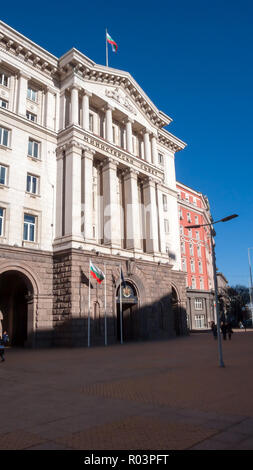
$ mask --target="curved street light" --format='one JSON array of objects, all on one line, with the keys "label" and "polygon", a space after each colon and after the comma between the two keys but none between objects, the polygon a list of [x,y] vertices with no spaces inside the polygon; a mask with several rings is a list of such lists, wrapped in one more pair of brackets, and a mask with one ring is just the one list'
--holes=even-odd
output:
[{"label": "curved street light", "polygon": [[233,214],[231,215],[226,217],[210,223],[205,224],[191,225],[184,227],[187,228],[199,228],[205,226],[209,226],[211,229],[211,241],[212,255],[213,267],[214,283],[215,291],[216,307],[217,329],[218,345],[219,359],[219,363],[220,367],[225,367],[223,359],[222,348],[220,328],[220,317],[218,297],[217,275],[216,270],[216,260],[215,251],[214,238],[216,234],[213,225],[220,222],[226,222],[239,216],[237,214]]}]

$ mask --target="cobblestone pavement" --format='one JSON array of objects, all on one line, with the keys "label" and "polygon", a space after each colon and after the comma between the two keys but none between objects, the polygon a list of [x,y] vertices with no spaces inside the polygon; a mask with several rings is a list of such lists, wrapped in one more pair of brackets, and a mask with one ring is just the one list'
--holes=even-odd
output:
[{"label": "cobblestone pavement", "polygon": [[5,363],[0,363],[1,392],[0,449],[42,449],[123,450],[216,449],[253,449],[253,379],[252,368],[253,346],[253,331],[243,332],[237,331],[231,341],[223,342],[224,369],[219,367],[217,342],[210,333],[195,333],[187,337],[158,342],[135,343],[88,349],[61,349],[35,350],[7,349]]}]

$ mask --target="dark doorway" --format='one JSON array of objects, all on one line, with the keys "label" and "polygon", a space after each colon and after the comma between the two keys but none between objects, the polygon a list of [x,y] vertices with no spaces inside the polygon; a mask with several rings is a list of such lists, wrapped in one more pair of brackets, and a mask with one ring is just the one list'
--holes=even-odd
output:
[{"label": "dark doorway", "polygon": [[28,278],[18,271],[8,271],[0,275],[0,309],[3,315],[2,326],[3,331],[7,330],[10,340],[10,345],[15,346],[24,346],[27,340],[28,312],[28,298],[30,298],[33,292],[32,286]]},{"label": "dark doorway", "polygon": [[171,299],[172,309],[174,320],[174,328],[177,336],[179,336],[181,333],[181,318],[180,311],[178,303],[178,297],[175,289],[172,287]]},{"label": "dark doorway", "polygon": [[[122,331],[123,341],[131,341],[138,340],[140,336],[140,330],[138,314],[138,299],[137,294],[135,288],[128,282],[121,286],[122,312]],[[117,304],[117,337],[118,341],[121,341],[121,333],[120,294],[119,288],[118,287]]]}]

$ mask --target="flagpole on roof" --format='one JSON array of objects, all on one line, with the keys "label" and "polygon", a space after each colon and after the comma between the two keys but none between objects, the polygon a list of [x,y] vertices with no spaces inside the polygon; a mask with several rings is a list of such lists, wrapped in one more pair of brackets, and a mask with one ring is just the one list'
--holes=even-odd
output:
[{"label": "flagpole on roof", "polygon": [[106,65],[108,68],[108,49],[107,34],[107,28],[106,30]]},{"label": "flagpole on roof", "polygon": [[91,265],[91,261],[89,258],[89,285],[88,302],[88,347],[90,347],[90,277]]}]

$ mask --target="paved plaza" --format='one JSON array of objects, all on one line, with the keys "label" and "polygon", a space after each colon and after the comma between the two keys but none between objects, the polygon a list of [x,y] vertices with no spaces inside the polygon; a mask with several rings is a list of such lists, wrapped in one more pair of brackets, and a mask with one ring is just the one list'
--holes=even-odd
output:
[{"label": "paved plaza", "polygon": [[63,450],[73,449],[84,450],[122,450],[217,449],[253,449],[253,378],[252,371],[253,349],[253,332],[237,331],[231,341],[223,342],[225,369],[219,368],[217,343],[210,333],[194,333],[187,337],[158,342],[134,343],[86,349],[60,349],[36,350],[6,349],[6,363],[0,363],[1,393],[0,449]]}]

